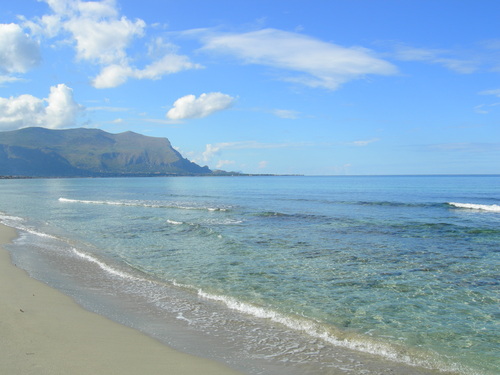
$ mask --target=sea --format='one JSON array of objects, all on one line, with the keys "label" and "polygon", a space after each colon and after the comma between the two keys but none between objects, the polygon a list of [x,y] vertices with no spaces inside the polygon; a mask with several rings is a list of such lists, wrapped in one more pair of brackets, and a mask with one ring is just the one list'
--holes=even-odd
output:
[{"label": "sea", "polygon": [[178,350],[217,360],[246,374],[353,374],[500,374],[500,176],[453,176],[255,176],[47,179],[0,180],[0,222],[17,229],[20,237],[7,247],[13,262],[32,276],[65,293],[87,309],[141,331]]}]

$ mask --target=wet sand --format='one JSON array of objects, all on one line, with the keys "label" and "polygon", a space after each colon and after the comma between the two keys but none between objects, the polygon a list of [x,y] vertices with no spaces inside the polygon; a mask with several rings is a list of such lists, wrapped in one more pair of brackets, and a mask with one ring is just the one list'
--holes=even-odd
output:
[{"label": "wet sand", "polygon": [[[0,354],[0,374],[51,374],[95,374],[112,375],[143,374],[147,375],[162,374],[176,375],[199,374],[235,375],[240,373],[216,362],[180,352],[168,347],[140,332],[114,322],[104,317],[86,310],[81,307],[69,297],[30,277],[22,270],[12,265],[8,252],[4,248],[0,248]],[[0,225],[0,247],[14,239],[17,233],[14,229]]]}]

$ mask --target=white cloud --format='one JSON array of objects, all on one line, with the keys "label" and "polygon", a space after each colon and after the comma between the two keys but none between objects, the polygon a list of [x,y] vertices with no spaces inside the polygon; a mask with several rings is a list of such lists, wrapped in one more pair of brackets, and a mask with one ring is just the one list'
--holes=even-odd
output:
[{"label": "white cloud", "polygon": [[229,95],[218,92],[211,93],[206,93],[202,94],[197,98],[193,95],[188,95],[180,98],[175,101],[172,108],[167,113],[167,118],[174,120],[179,120],[191,118],[200,118],[205,117],[215,112],[227,109],[234,103],[235,99]]},{"label": "white cloud", "polygon": [[202,154],[202,158],[203,162],[207,162],[213,158],[214,156],[219,155],[222,151],[227,150],[255,149],[268,149],[289,148],[293,148],[313,146],[315,145],[311,143],[264,143],[253,141],[241,141],[239,142],[225,142],[213,144],[206,144],[205,150]]},{"label": "white cloud", "polygon": [[485,104],[481,104],[474,107],[474,111],[477,113],[483,114],[487,114],[497,107],[500,106],[500,102],[496,102],[498,103]]},{"label": "white cloud", "polygon": [[51,87],[49,97],[42,100],[31,95],[23,95],[16,97],[4,98],[0,98],[0,129],[5,130],[10,130],[33,126],[41,126],[49,128],[62,128],[71,127],[76,125],[76,116],[84,108],[74,101],[72,89],[63,84]]},{"label": "white cloud", "polygon": [[235,161],[227,160],[219,160],[216,166],[216,168],[221,168],[228,165],[232,165],[235,164]]},{"label": "white cloud", "polygon": [[77,1],[76,5],[78,9],[83,16],[92,17],[116,17],[118,14],[116,7],[116,0],[104,0],[99,2],[97,1]]},{"label": "white cloud", "polygon": [[500,151],[500,143],[495,143],[464,142],[460,143],[453,143],[433,144],[426,146],[423,150],[443,151],[456,152],[475,153],[496,152]]},{"label": "white cloud", "polygon": [[[8,74],[19,73],[25,73],[39,64],[41,60],[38,43],[32,40],[24,33],[19,25],[11,23],[12,24],[0,24],[0,73]],[[13,80],[13,78],[4,77],[3,82]]]},{"label": "white cloud", "polygon": [[428,49],[411,47],[400,44],[396,46],[395,57],[400,60],[407,61],[419,61],[442,65],[446,68],[462,74],[467,74],[475,72],[478,67],[478,62],[473,60],[448,57],[454,52],[446,50]]},{"label": "white cloud", "polygon": [[71,34],[70,42],[74,43],[78,59],[104,64],[111,64],[124,61],[127,57],[126,49],[135,38],[143,36],[146,25],[144,21],[140,19],[133,21],[124,16],[120,17],[114,0],[92,1],[68,0],[44,0],[52,10],[53,14],[43,16],[32,21],[25,21],[24,25],[31,29],[32,33],[47,37],[55,37],[64,32]]},{"label": "white cloud", "polygon": [[12,82],[23,81],[23,79],[18,77],[11,76],[5,75],[0,75],[0,85],[2,85],[4,83]]},{"label": "white cloud", "polygon": [[[485,104],[481,104],[474,107],[474,111],[481,114],[487,114],[497,107],[500,106],[500,103],[496,102],[496,103]],[[485,90],[478,93],[481,95],[493,95],[497,97],[500,97],[500,89],[493,89],[489,90]]]},{"label": "white cloud", "polygon": [[271,112],[276,116],[285,119],[297,119],[299,116],[299,112],[293,110],[275,109]]},{"label": "white cloud", "polygon": [[119,64],[115,64],[104,67],[101,72],[92,82],[92,85],[96,88],[111,88],[116,87],[126,82],[129,77],[133,76],[133,69],[127,66],[117,65]]},{"label": "white cloud", "polygon": [[66,41],[74,45],[77,59],[83,61],[102,66],[101,73],[92,79],[93,86],[97,88],[112,88],[124,84],[129,78],[140,79],[159,79],[163,76],[184,70],[201,68],[201,65],[190,62],[187,56],[179,55],[174,52],[175,46],[162,41],[156,42],[160,47],[156,46],[156,55],[152,56],[150,47],[149,56],[151,63],[142,69],[135,67],[127,51],[133,42],[145,35],[146,24],[142,19],[131,20],[124,16],[120,16],[115,0],[90,1],[72,0],[45,0],[54,13],[31,21],[25,21],[24,26],[30,29],[35,34],[52,38],[60,36],[66,38],[69,33],[70,38]]},{"label": "white cloud", "polygon": [[110,64],[125,61],[127,56],[126,49],[134,38],[143,36],[145,25],[144,21],[140,20],[133,22],[124,17],[117,19],[104,20],[82,17],[69,19],[64,25],[65,29],[71,32],[76,43],[77,57],[84,60],[96,61],[105,64]]},{"label": "white cloud", "polygon": [[239,142],[225,142],[227,143],[207,144],[205,150],[202,154],[202,160],[206,162],[212,159],[215,155],[219,154],[221,150],[225,149],[229,149],[233,148],[239,144]]},{"label": "white cloud", "polygon": [[176,73],[185,70],[202,68],[202,65],[191,63],[188,57],[174,54],[170,54],[165,56],[159,60],[154,62],[143,69],[132,68],[126,64],[115,64],[104,67],[100,74],[92,81],[92,85],[96,88],[111,88],[116,87],[126,82],[129,78],[142,79],[148,79],[155,80],[160,79],[163,75]]},{"label": "white cloud", "polygon": [[73,97],[73,90],[64,84],[59,84],[59,85],[51,87],[49,96],[46,100],[47,104],[45,111],[46,122],[45,126],[51,128],[61,128],[70,127],[75,125],[76,116],[83,107],[76,103]]},{"label": "white cloud", "polygon": [[36,18],[34,21],[26,19],[24,16],[19,16],[22,22],[24,27],[30,29],[33,35],[41,36],[49,38],[52,38],[58,35],[61,30],[62,26],[61,21],[61,17],[57,15],[53,14],[54,15],[45,15],[40,18]]},{"label": "white cloud", "polygon": [[131,110],[131,108],[125,107],[120,107],[102,106],[96,106],[92,107],[86,107],[86,110],[89,111],[98,111],[117,112],[126,112]]},{"label": "white cloud", "polygon": [[257,31],[239,34],[208,34],[201,38],[204,43],[203,50],[230,54],[249,64],[259,64],[296,72],[300,74],[286,77],[285,80],[299,83],[314,87],[321,87],[333,90],[338,89],[340,85],[351,80],[360,78],[368,74],[391,75],[397,73],[397,68],[388,62],[377,58],[372,51],[361,47],[345,47],[325,42],[300,34],[273,29],[264,29]]},{"label": "white cloud", "polygon": [[493,89],[491,90],[487,90],[479,92],[479,94],[484,95],[494,95],[498,97],[500,97],[500,89]]},{"label": "white cloud", "polygon": [[365,140],[355,141],[350,144],[359,147],[363,147],[375,142],[377,142],[381,139],[377,138],[373,138],[375,139]]},{"label": "white cloud", "polygon": [[260,161],[258,167],[259,169],[263,169],[267,167],[269,162],[267,161]]},{"label": "white cloud", "polygon": [[170,74],[179,72],[184,70],[193,69],[199,69],[203,67],[199,64],[191,63],[188,57],[186,56],[174,54],[167,54],[162,58],[145,67],[145,68],[141,70],[139,69],[135,70],[134,74],[135,78],[142,79],[146,78],[155,80],[160,78],[165,74]]}]

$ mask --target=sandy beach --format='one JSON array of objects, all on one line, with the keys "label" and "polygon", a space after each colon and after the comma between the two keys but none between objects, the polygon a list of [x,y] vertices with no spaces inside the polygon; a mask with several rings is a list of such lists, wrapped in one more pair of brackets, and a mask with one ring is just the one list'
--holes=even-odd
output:
[{"label": "sandy beach", "polygon": [[[164,345],[142,333],[85,310],[65,295],[30,277],[22,270],[11,264],[10,257],[5,248],[0,248],[0,349],[2,355],[0,361],[0,374],[104,374],[108,375],[117,374],[123,375],[130,374],[211,374],[224,375],[239,373],[217,362],[179,352]],[[0,225],[0,247],[15,238],[16,234],[14,229]]]}]

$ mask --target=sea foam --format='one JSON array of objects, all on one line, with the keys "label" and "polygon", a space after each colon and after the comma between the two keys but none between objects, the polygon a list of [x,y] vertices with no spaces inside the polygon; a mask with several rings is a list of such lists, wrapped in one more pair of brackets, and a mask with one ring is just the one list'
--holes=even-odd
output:
[{"label": "sea foam", "polygon": [[98,200],[84,200],[72,199],[61,197],[58,200],[59,202],[68,203],[92,204],[97,205],[129,206],[130,207],[158,208],[176,209],[187,210],[196,210],[217,211],[224,212],[230,209],[227,207],[218,207],[199,205],[201,206],[196,206],[185,205],[184,203],[176,202],[148,201],[130,201],[126,200],[120,201]]},{"label": "sea foam", "polygon": [[448,204],[454,207],[458,208],[462,208],[469,209],[486,211],[495,212],[500,212],[500,205],[494,205],[496,204],[490,205],[479,204],[465,203],[449,202]]},{"label": "sea foam", "polygon": [[80,251],[75,248],[71,249],[75,255],[99,266],[103,270],[111,275],[131,280],[143,280],[124,272],[116,269],[112,267],[92,256],[88,254],[84,253]]},{"label": "sea foam", "polygon": [[438,363],[435,359],[431,359],[422,353],[421,355],[409,355],[405,350],[401,350],[386,344],[368,339],[355,334],[349,334],[340,331],[336,332],[334,328],[329,329],[322,324],[314,320],[298,317],[290,316],[268,309],[240,301],[232,297],[208,293],[198,288],[198,297],[205,299],[220,302],[230,309],[262,319],[268,319],[273,322],[283,325],[288,328],[293,330],[302,332],[310,336],[335,346],[342,347],[357,351],[381,356],[396,362],[403,363],[413,366],[420,366],[426,368],[438,368],[445,371],[453,371],[457,370],[455,366],[448,366],[443,363]]}]

